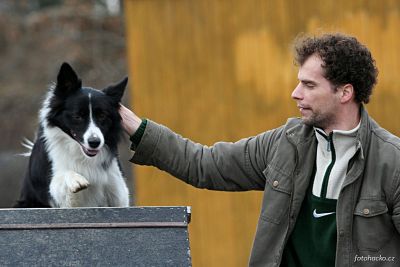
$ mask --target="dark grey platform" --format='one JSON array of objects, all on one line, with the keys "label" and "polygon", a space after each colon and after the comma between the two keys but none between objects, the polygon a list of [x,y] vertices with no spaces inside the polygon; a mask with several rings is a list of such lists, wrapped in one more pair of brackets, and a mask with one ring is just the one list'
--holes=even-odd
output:
[{"label": "dark grey platform", "polygon": [[131,207],[129,208],[89,208],[67,209],[6,209],[0,210],[0,266],[175,266],[191,266],[191,261],[187,227],[190,220],[190,207]]}]

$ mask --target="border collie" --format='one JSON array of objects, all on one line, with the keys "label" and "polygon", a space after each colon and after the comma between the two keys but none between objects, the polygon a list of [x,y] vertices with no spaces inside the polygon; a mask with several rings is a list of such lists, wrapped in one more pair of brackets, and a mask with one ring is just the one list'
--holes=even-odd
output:
[{"label": "border collie", "polygon": [[119,103],[123,95],[128,79],[124,79],[116,85],[112,85],[100,91],[89,87],[82,87],[80,79],[69,64],[63,63],[58,74],[56,84],[51,86],[39,114],[40,124],[36,140],[31,149],[28,169],[22,187],[20,198],[15,206],[22,208],[57,207],[63,208],[76,207],[125,207],[129,205],[129,193],[120,166],[117,155],[117,145],[122,133],[121,118],[118,112],[119,108]]}]

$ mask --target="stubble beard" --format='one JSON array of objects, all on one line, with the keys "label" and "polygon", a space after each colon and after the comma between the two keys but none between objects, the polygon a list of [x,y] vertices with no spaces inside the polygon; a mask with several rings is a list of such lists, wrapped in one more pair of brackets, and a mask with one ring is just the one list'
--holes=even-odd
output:
[{"label": "stubble beard", "polygon": [[328,128],[328,126],[333,124],[335,120],[333,114],[327,113],[324,114],[320,112],[315,112],[313,111],[311,115],[308,117],[303,117],[302,119],[304,123],[305,124],[309,126],[319,128],[324,129]]}]

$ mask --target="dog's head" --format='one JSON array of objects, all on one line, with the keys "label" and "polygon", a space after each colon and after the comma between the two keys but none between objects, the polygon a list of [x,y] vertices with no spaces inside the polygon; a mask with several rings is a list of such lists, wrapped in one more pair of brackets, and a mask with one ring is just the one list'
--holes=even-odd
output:
[{"label": "dog's head", "polygon": [[98,90],[87,87],[82,87],[82,83],[75,72],[69,64],[63,62],[57,77],[57,82],[52,92],[53,94],[49,101],[47,118],[48,126],[53,127],[58,127],[76,141],[81,147],[83,153],[89,157],[95,157],[105,144],[113,151],[116,151],[118,142],[121,134],[121,118],[118,112],[120,102],[127,84],[128,78],[123,79],[121,82],[110,86],[102,90]]}]

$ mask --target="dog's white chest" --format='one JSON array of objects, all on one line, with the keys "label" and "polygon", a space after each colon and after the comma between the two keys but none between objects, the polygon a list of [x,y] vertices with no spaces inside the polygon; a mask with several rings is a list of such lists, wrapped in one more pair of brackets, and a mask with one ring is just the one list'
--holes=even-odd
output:
[{"label": "dog's white chest", "polygon": [[129,192],[117,162],[117,158],[112,156],[106,148],[102,149],[99,154],[92,158],[85,157],[80,150],[79,145],[73,140],[60,131],[55,130],[53,137],[62,140],[63,147],[59,145],[62,142],[56,142],[57,145],[48,145],[49,158],[52,163],[52,175],[50,185],[50,193],[52,200],[52,206],[57,207],[124,207],[129,206]]}]

